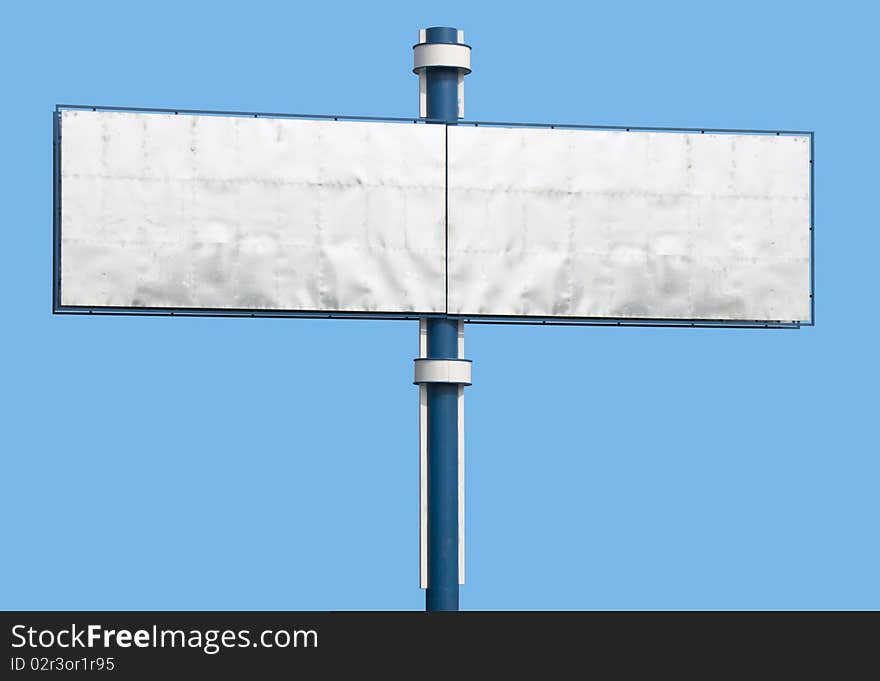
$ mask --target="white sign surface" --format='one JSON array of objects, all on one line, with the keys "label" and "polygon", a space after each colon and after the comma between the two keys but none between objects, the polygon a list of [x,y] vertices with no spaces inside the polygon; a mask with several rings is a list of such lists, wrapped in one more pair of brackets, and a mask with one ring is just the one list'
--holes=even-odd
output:
[{"label": "white sign surface", "polygon": [[344,122],[223,116],[66,110],[61,114],[61,249],[60,301],[62,306],[424,313],[445,312],[445,132],[442,126],[365,122]]},{"label": "white sign surface", "polygon": [[329,312],[375,314],[449,314],[463,317],[654,320],[725,322],[811,322],[811,141],[809,135],[725,134],[457,126],[214,115],[63,110],[60,119],[60,307],[64,309]]},{"label": "white sign surface", "polygon": [[448,313],[459,315],[506,315],[536,317],[805,321],[810,319],[810,138],[802,135],[726,134],[468,127],[448,128]]}]

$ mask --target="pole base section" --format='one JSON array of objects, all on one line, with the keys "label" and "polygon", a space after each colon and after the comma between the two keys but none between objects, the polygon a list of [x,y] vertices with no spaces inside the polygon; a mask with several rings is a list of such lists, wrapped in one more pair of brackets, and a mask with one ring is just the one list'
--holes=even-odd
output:
[{"label": "pole base section", "polygon": [[429,587],[426,591],[426,611],[430,612],[451,611],[459,611],[459,590],[456,585],[456,588],[446,587]]}]

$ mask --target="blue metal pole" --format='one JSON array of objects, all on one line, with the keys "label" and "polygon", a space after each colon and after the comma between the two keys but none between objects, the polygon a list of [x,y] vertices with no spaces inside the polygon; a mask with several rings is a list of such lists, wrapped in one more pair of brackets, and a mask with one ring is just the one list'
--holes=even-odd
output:
[{"label": "blue metal pole", "polygon": [[[451,67],[432,66],[426,70],[427,84],[427,118],[445,121],[449,124],[456,124],[458,119],[458,83],[459,69]],[[434,27],[426,29],[426,44],[458,44],[458,29],[447,27]]]},{"label": "blue metal pole", "polygon": [[[428,384],[427,389],[428,431],[428,585],[426,591],[426,611],[457,611],[459,607],[458,540],[458,386],[449,384]],[[427,91],[427,117],[454,125],[458,119],[458,68],[433,66],[426,69]],[[427,320],[427,332],[428,358],[453,359],[458,357],[458,322],[451,319],[436,318]],[[425,43],[458,43],[458,30],[450,27],[435,27],[426,29]]]},{"label": "blue metal pole", "polygon": [[[426,591],[426,611],[457,611],[459,606],[458,541],[458,385],[438,383],[427,385],[428,437],[428,584]],[[457,357],[458,322],[447,319],[428,320],[428,358],[445,359]]]}]

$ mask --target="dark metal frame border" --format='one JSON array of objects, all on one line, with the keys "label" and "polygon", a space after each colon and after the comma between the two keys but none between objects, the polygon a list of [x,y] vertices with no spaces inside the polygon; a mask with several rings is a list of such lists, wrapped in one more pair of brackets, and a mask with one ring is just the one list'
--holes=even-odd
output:
[{"label": "dark metal frame border", "polygon": [[53,209],[52,314],[104,315],[119,316],[228,317],[412,320],[428,317],[452,318],[473,324],[498,324],[568,326],[716,328],[736,329],[757,328],[793,329],[815,325],[815,152],[814,131],[798,130],[736,129],[710,128],[496,122],[462,120],[457,123],[465,126],[541,128],[545,129],[604,130],[643,132],[786,135],[809,136],[810,143],[810,319],[800,321],[671,319],[665,318],[619,318],[609,317],[571,318],[520,316],[454,315],[439,313],[349,312],[207,308],[142,308],[95,306],[65,306],[61,304],[61,136],[60,113],[65,110],[107,111],[174,114],[346,121],[365,121],[422,124],[448,122],[424,118],[277,113],[233,111],[57,104],[53,113]]}]

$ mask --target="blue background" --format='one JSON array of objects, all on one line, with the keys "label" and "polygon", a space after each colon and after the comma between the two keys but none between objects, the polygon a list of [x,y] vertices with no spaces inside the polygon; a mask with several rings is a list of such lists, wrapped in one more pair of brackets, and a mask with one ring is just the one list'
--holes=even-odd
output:
[{"label": "blue background", "polygon": [[878,175],[876,6],[872,3],[531,3],[444,2],[437,12],[406,3],[183,3],[17,3],[4,9],[2,33],[2,178],[0,446],[2,453],[0,607],[36,609],[421,609],[424,597],[418,587],[417,390],[411,383],[418,336],[415,322],[53,317],[50,313],[51,211],[51,111],[56,103],[411,116],[417,114],[417,82],[410,65],[417,28],[439,24],[462,27],[474,49],[466,100],[469,119],[675,126],[804,129],[816,130],[817,326],[797,331],[563,328],[468,326],[466,352],[475,362],[475,382],[467,397],[467,581],[460,600],[466,609],[880,608],[877,315]]}]

